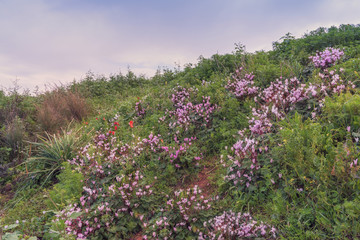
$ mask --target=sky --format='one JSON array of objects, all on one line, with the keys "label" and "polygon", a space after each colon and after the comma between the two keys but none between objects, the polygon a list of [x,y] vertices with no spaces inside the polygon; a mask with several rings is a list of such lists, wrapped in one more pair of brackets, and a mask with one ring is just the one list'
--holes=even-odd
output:
[{"label": "sky", "polygon": [[189,63],[197,63],[200,55],[207,58],[217,53],[221,54],[232,53],[235,49],[235,44],[240,43],[246,46],[246,51],[250,52],[271,50],[273,41],[277,41],[288,32],[297,37],[318,28],[360,23],[360,0],[179,0],[4,0],[0,0],[0,87],[7,89],[13,87],[15,80],[22,89],[34,90],[36,85],[41,89],[54,84],[66,84],[75,80],[79,81],[89,72],[99,75],[107,76],[120,73],[126,74],[128,70],[150,77],[159,69],[181,67]]}]

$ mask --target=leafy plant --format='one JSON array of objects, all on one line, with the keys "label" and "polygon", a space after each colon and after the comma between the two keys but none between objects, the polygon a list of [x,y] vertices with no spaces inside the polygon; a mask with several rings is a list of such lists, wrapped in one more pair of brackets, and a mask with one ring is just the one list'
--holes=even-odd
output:
[{"label": "leafy plant", "polygon": [[30,157],[22,164],[27,166],[29,170],[29,179],[33,182],[37,184],[45,185],[49,181],[53,181],[60,172],[63,162],[73,159],[76,155],[77,148],[81,146],[83,139],[78,136],[76,132],[69,132],[64,129],[61,135],[55,135],[46,134],[47,138],[39,136],[40,142],[32,142],[31,144],[36,147],[36,151],[35,156]]},{"label": "leafy plant", "polygon": [[5,158],[6,157],[6,153],[10,148],[10,156],[8,157],[12,158],[20,154],[24,145],[24,141],[26,140],[27,134],[25,130],[25,125],[23,120],[17,116],[12,120],[12,121],[6,124],[2,130],[1,129],[0,135],[3,140],[5,146],[3,148],[4,153],[3,153]]},{"label": "leafy plant", "polygon": [[85,98],[77,91],[73,91],[67,90],[63,88],[56,88],[50,92],[46,92],[43,96],[43,100],[41,104],[37,105],[37,120],[44,130],[50,132],[54,132],[69,123],[73,120],[80,121],[87,116],[88,116],[91,111],[91,106],[87,102]]},{"label": "leafy plant", "polygon": [[49,198],[47,204],[51,209],[55,208],[56,209],[61,209],[70,203],[78,201],[82,193],[83,189],[83,180],[84,178],[82,174],[74,170],[68,162],[64,162],[62,165],[62,169],[61,173],[56,178],[60,181],[54,185],[53,189],[49,190]]}]

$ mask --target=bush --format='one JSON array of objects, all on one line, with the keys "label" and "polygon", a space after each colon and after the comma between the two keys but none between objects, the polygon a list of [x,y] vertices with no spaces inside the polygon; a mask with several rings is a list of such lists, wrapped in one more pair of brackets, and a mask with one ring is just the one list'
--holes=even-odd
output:
[{"label": "bush", "polygon": [[360,110],[360,96],[357,94],[345,93],[347,94],[342,94],[333,98],[326,98],[324,110],[324,120],[332,124],[332,128],[345,128],[350,125],[352,132],[357,132],[360,127],[360,116],[359,118]]},{"label": "bush", "polygon": [[29,199],[24,199],[20,201],[10,209],[6,212],[6,216],[1,219],[1,228],[5,230],[10,232],[21,233],[25,236],[36,236],[40,237],[51,227],[46,223],[55,215],[52,213],[46,213],[46,206],[44,203],[44,198],[43,194],[36,194],[33,198]]},{"label": "bush", "polygon": [[55,206],[56,210],[58,208],[62,209],[67,205],[74,202],[77,202],[80,197],[83,190],[83,180],[84,178],[82,174],[73,170],[68,162],[64,162],[62,165],[63,170],[57,177],[60,183],[55,184],[53,188],[49,192],[49,201],[48,199],[47,204],[52,210]]},{"label": "bush", "polygon": [[[3,129],[0,133],[2,139],[4,143],[4,147],[0,148],[3,150],[4,156],[2,157],[6,158],[7,152],[9,148],[10,150],[10,159],[11,159],[20,153],[24,145],[24,143],[27,134],[25,130],[24,121],[17,116],[15,116],[13,120],[5,125]],[[1,160],[2,156],[0,156]]]},{"label": "bush", "polygon": [[60,173],[60,169],[64,161],[70,160],[74,158],[76,154],[76,149],[81,146],[83,140],[78,136],[76,132],[68,132],[63,130],[63,133],[60,135],[51,135],[47,134],[47,138],[39,136],[40,142],[35,142],[31,143],[36,147],[35,156],[28,158],[23,164],[28,165],[30,173],[29,174],[30,182],[43,185],[49,181],[54,181],[56,175]]},{"label": "bush", "polygon": [[[263,174],[271,182],[267,189],[276,190],[282,197],[282,201],[274,201],[267,210],[272,209],[269,213],[274,214],[274,220],[279,222],[288,221],[288,225],[282,225],[281,230],[286,238],[326,238],[333,237],[337,239],[343,239],[353,236],[358,236],[359,232],[359,215],[354,214],[360,210],[357,206],[360,182],[358,178],[359,170],[357,161],[358,155],[358,148],[353,142],[348,132],[343,128],[333,131],[331,127],[324,127],[309,120],[302,121],[300,115],[296,115],[287,122],[283,124],[279,134],[280,139],[276,139],[269,155],[273,160],[262,169]],[[344,131],[340,134],[344,138],[341,142],[337,142],[337,131]],[[286,208],[286,211],[275,210]]]},{"label": "bush", "polygon": [[72,120],[80,121],[84,118],[89,115],[91,111],[91,107],[81,95],[76,91],[72,91],[66,90],[62,88],[58,88],[50,92],[44,94],[42,103],[37,106],[37,119],[40,124],[45,131],[51,132],[55,132],[68,123]]}]

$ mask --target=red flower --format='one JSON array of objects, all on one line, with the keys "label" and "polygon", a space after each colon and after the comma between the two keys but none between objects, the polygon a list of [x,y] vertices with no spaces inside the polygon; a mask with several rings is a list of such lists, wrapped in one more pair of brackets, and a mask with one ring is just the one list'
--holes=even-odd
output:
[{"label": "red flower", "polygon": [[115,133],[116,132],[112,131],[112,135],[115,135]]},{"label": "red flower", "polygon": [[133,124],[134,122],[131,120],[129,123],[130,127],[133,128],[134,127]]},{"label": "red flower", "polygon": [[119,128],[115,125],[114,128],[116,130]]}]

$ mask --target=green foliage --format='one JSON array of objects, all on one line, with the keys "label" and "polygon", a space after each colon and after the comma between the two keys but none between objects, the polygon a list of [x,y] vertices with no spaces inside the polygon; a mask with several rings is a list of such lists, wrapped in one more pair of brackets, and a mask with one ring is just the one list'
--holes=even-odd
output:
[{"label": "green foliage", "polygon": [[[183,239],[196,239],[201,231],[208,231],[203,223],[223,211],[249,212],[258,219],[275,226],[281,239],[355,239],[360,236],[360,168],[358,163],[360,130],[360,97],[357,89],[329,96],[322,103],[315,98],[298,102],[282,121],[273,121],[271,131],[261,136],[254,134],[250,136],[260,143],[254,150],[260,167],[254,175],[251,185],[244,191],[230,184],[224,177],[229,171],[229,163],[224,160],[239,137],[239,130],[248,128],[253,108],[260,104],[249,98],[237,100],[224,86],[240,66],[248,73],[255,75],[254,84],[260,88],[268,87],[275,79],[297,77],[302,84],[321,83],[319,72],[309,60],[310,55],[329,46],[344,48],[346,56],[339,65],[333,66],[345,81],[352,80],[359,87],[360,25],[342,25],[338,27],[320,28],[297,40],[289,33],[273,44],[273,51],[248,53],[242,45],[237,45],[234,53],[222,55],[216,54],[208,58],[200,57],[197,64],[187,64],[184,69],[160,70],[150,79],[136,75],[129,70],[126,75],[96,76],[90,71],[83,80],[61,88],[65,92],[78,93],[98,111],[78,118],[83,121],[75,123],[67,130],[55,135],[43,134],[44,122],[36,115],[35,106],[44,103],[45,95],[31,96],[26,93],[22,95],[15,89],[7,94],[0,90],[0,165],[1,173],[0,190],[3,203],[12,197],[8,186],[17,186],[15,197],[9,201],[2,214],[1,227],[8,226],[3,239],[38,237],[44,239],[75,239],[76,235],[67,235],[66,230],[71,220],[71,227],[84,233],[87,221],[93,226],[100,224],[100,228],[90,234],[92,239],[128,239],[145,233],[150,239],[155,231],[158,238]],[[191,90],[188,101],[198,109],[189,111],[188,125],[169,126],[180,118],[166,115],[177,108],[170,98],[179,85]],[[209,97],[209,106],[216,106],[208,122],[204,121],[202,101],[204,96]],[[16,159],[20,163],[27,152],[31,156],[16,168],[20,174],[9,176],[7,169],[11,169]],[[201,212],[196,204],[201,203],[206,208],[211,198],[216,206]],[[242,158],[240,171],[251,166],[251,158]],[[45,114],[44,120],[53,123],[61,119],[54,113],[52,119]],[[198,185],[203,189],[204,196],[197,195],[192,187]],[[192,137],[191,145],[182,145]],[[89,147],[77,152],[86,143]],[[60,128],[55,123],[54,133]],[[90,138],[95,134],[102,139]],[[193,189],[186,193],[182,189]]]},{"label": "green foliage", "polygon": [[203,80],[211,79],[210,78],[215,75],[227,76],[236,70],[240,66],[243,59],[243,54],[242,53],[238,54],[229,54],[223,55],[215,54],[208,59],[201,56],[199,57],[199,61],[197,65],[188,64],[180,75],[181,82],[187,84],[194,85],[201,82]]},{"label": "green foliage", "polygon": [[70,89],[76,90],[82,93],[84,96],[94,98],[100,98],[105,101],[107,96],[113,96],[117,94],[126,94],[126,92],[134,88],[138,88],[146,84],[147,84],[147,79],[143,76],[136,76],[130,69],[126,75],[122,75],[121,73],[114,75],[112,75],[107,78],[101,75],[97,76],[94,73],[90,72],[87,73],[86,77],[79,82],[74,82],[70,87]]},{"label": "green foliage", "polygon": [[54,215],[53,211],[48,211],[44,201],[46,199],[46,195],[42,194],[38,194],[33,197],[28,199],[25,199],[17,203],[17,204],[7,211],[7,213],[5,217],[1,219],[1,225],[4,230],[6,225],[7,232],[13,232],[16,230],[18,234],[25,234],[22,236],[43,236],[44,232],[48,232],[50,227],[49,223]]},{"label": "green foliage", "polygon": [[0,147],[0,163],[1,163],[9,162],[10,152],[11,154],[12,149],[8,147]]},{"label": "green foliage", "polygon": [[80,173],[74,170],[68,162],[64,162],[62,165],[62,169],[61,173],[57,177],[59,182],[55,184],[51,190],[49,190],[49,199],[47,200],[47,204],[50,209],[56,208],[57,209],[63,209],[67,204],[75,202],[79,199],[83,190],[83,182],[84,176]]},{"label": "green foliage", "polygon": [[[38,238],[34,236],[30,237],[32,236],[28,236],[25,234],[21,234],[21,232],[17,231],[15,232],[11,232],[13,233],[8,232],[3,235],[2,238],[2,239],[7,240],[17,240],[21,239],[22,240],[22,239],[31,240],[35,240]],[[10,229],[10,226],[9,227]]]},{"label": "green foliage", "polygon": [[330,123],[332,128],[336,129],[343,128],[350,126],[352,132],[358,132],[360,125],[360,96],[357,94],[345,93],[347,94],[342,94],[333,98],[327,98],[325,103],[324,112],[324,119]]},{"label": "green foliage", "polygon": [[337,68],[338,69],[342,68],[344,72],[343,74],[344,74],[345,79],[347,79],[353,81],[356,86],[359,87],[360,85],[359,79],[360,77],[359,72],[360,74],[360,58],[352,58],[338,65]]},{"label": "green foliage", "polygon": [[252,102],[248,101],[240,102],[233,98],[227,96],[225,102],[221,106],[222,106],[214,117],[214,133],[210,133],[210,139],[208,143],[211,147],[209,152],[213,151],[216,152],[221,151],[224,147],[228,146],[232,146],[235,142],[233,136],[237,134],[238,130],[243,128],[248,125],[248,121],[247,117],[251,110]]},{"label": "green foliage", "polygon": [[[267,172],[274,181],[271,188],[278,189],[274,196],[276,200],[269,202],[267,211],[281,227],[282,234],[287,238],[326,238],[333,237],[339,239],[343,239],[349,236],[357,236],[359,232],[358,224],[353,224],[360,219],[353,213],[359,210],[354,207],[358,201],[356,196],[360,193],[359,180],[352,172],[351,163],[358,155],[358,147],[353,145],[352,141],[347,140],[343,143],[336,143],[335,136],[331,129],[309,120],[302,121],[301,116],[297,114],[291,119],[282,125],[282,129],[279,134],[279,139],[274,142],[278,146],[273,147],[270,155],[275,161],[271,163],[273,171]],[[286,226],[280,223],[287,220]]]},{"label": "green foliage", "polygon": [[14,157],[15,156],[20,154],[24,145],[24,142],[26,138],[27,137],[23,120],[17,116],[12,120],[13,121],[8,123],[0,133],[1,137],[2,137],[6,147],[2,147],[6,158],[6,152],[9,148],[10,150],[10,156]]},{"label": "green foliage", "polygon": [[298,56],[298,58],[301,58],[301,52],[306,52],[307,54],[311,54],[318,50],[322,50],[327,47],[352,46],[360,44],[360,25],[354,25],[344,24],[337,27],[333,26],[329,28],[321,27],[309,33],[304,35],[302,38],[296,39],[289,33],[287,34],[278,41],[273,43],[273,50],[275,55],[282,57],[288,58],[292,56]]},{"label": "green foliage", "polygon": [[47,138],[39,136],[40,142],[33,142],[32,144],[36,147],[36,151],[35,155],[27,159],[23,164],[27,166],[30,170],[29,177],[29,181],[34,184],[39,184],[42,186],[48,182],[55,180],[56,175],[60,174],[60,169],[64,161],[70,160],[75,156],[77,148],[81,146],[81,145],[84,140],[79,137],[76,132],[67,132],[65,129],[61,135],[51,135],[47,134]]}]

